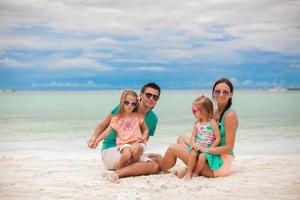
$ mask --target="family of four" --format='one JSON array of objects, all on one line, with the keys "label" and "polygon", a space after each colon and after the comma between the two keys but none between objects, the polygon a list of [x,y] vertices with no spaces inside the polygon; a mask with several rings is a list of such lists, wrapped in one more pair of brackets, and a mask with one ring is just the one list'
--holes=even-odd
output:
[{"label": "family of four", "polygon": [[96,128],[94,133],[88,142],[88,147],[96,148],[103,139],[102,150],[102,159],[105,166],[108,170],[114,170],[105,174],[110,182],[119,182],[119,178],[133,176],[155,174],[161,171],[166,171],[170,169],[175,165],[178,157],[188,166],[174,173],[179,177],[183,177],[188,180],[196,176],[216,177],[225,176],[229,174],[232,162],[234,158],[233,150],[238,122],[237,114],[231,108],[233,93],[233,84],[227,79],[223,78],[216,81],[212,89],[212,96],[218,107],[214,110],[212,101],[209,98],[202,95],[193,101],[192,106],[192,110],[193,114],[196,119],[191,136],[179,136],[177,140],[177,144],[170,145],[163,157],[159,154],[153,153],[144,154],[149,137],[154,135],[158,119],[156,115],[152,110],[159,99],[161,91],[159,86],[154,83],[149,83],[143,86],[138,96],[136,92],[129,90],[124,91],[121,97],[120,102]]}]

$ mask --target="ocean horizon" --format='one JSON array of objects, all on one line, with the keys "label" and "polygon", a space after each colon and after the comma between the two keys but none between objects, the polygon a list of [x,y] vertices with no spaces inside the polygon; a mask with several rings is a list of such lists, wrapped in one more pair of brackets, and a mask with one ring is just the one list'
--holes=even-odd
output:
[{"label": "ocean horizon", "polygon": [[[56,152],[72,151],[81,152],[87,151],[86,142],[93,133],[95,128],[119,102],[122,90],[99,90],[95,91],[19,91],[12,93],[0,93],[0,152],[4,153],[25,152],[30,149],[35,149]],[[234,93],[232,108],[237,111],[239,119],[239,126],[237,132],[236,152],[244,154],[251,153],[258,153],[263,149],[265,153],[274,154],[295,153],[299,152],[300,132],[300,91],[271,92],[262,90],[244,90],[236,89]],[[162,90],[160,99],[153,111],[157,114],[159,121],[155,134],[149,141],[148,150],[162,153],[171,144],[176,142],[176,138],[180,135],[191,135],[194,118],[191,111],[192,101],[201,94],[211,97],[211,90]]]}]

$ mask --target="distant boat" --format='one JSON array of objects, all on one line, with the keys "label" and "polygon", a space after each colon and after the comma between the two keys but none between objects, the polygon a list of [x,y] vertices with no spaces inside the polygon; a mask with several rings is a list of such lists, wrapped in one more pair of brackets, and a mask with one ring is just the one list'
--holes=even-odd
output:
[{"label": "distant boat", "polygon": [[284,92],[288,90],[287,88],[279,87],[274,87],[268,90],[271,92]]},{"label": "distant boat", "polygon": [[287,91],[287,88],[286,88],[279,86],[278,87],[277,81],[278,80],[274,79],[274,83],[273,84],[274,86],[268,90],[271,92],[283,92]]},{"label": "distant boat", "polygon": [[5,89],[0,89],[0,93],[14,93],[17,91],[14,89],[3,88]]},{"label": "distant boat", "polygon": [[299,91],[300,89],[300,88],[296,87],[288,87],[287,90],[292,91]]}]

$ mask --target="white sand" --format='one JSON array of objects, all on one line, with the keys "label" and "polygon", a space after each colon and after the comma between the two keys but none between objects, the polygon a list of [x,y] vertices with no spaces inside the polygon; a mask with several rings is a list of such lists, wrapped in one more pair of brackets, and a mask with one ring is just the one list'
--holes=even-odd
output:
[{"label": "white sand", "polygon": [[[286,199],[300,199],[300,155],[296,154],[287,156],[274,155],[268,156],[238,156],[233,163],[233,167],[232,174],[227,177],[211,179],[202,177],[194,178],[189,182],[179,179],[172,174],[162,174],[146,176],[123,178],[119,184],[108,183],[102,176],[104,169],[101,159],[93,158],[89,156],[85,158],[70,155],[70,159],[66,158],[56,158],[55,155],[50,156],[35,154],[31,155],[27,153],[22,155],[2,155],[0,158],[0,200],[10,199],[23,200],[29,199],[33,200],[40,199],[136,199],[220,199]],[[174,169],[182,165],[178,162]]]}]

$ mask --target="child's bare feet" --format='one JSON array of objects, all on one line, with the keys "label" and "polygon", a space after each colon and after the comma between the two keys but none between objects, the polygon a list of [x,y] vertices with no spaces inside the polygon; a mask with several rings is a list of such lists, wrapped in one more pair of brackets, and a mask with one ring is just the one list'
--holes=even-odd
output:
[{"label": "child's bare feet", "polygon": [[191,173],[187,173],[184,177],[184,180],[188,181],[192,178],[192,174]]},{"label": "child's bare feet", "polygon": [[174,172],[174,176],[175,175],[179,178],[183,178],[186,174],[187,173],[187,169],[185,168],[183,169],[178,169]]},{"label": "child's bare feet", "polygon": [[112,183],[120,183],[119,177],[118,176],[115,172],[107,171],[103,173],[103,177],[106,177],[107,180]]}]

